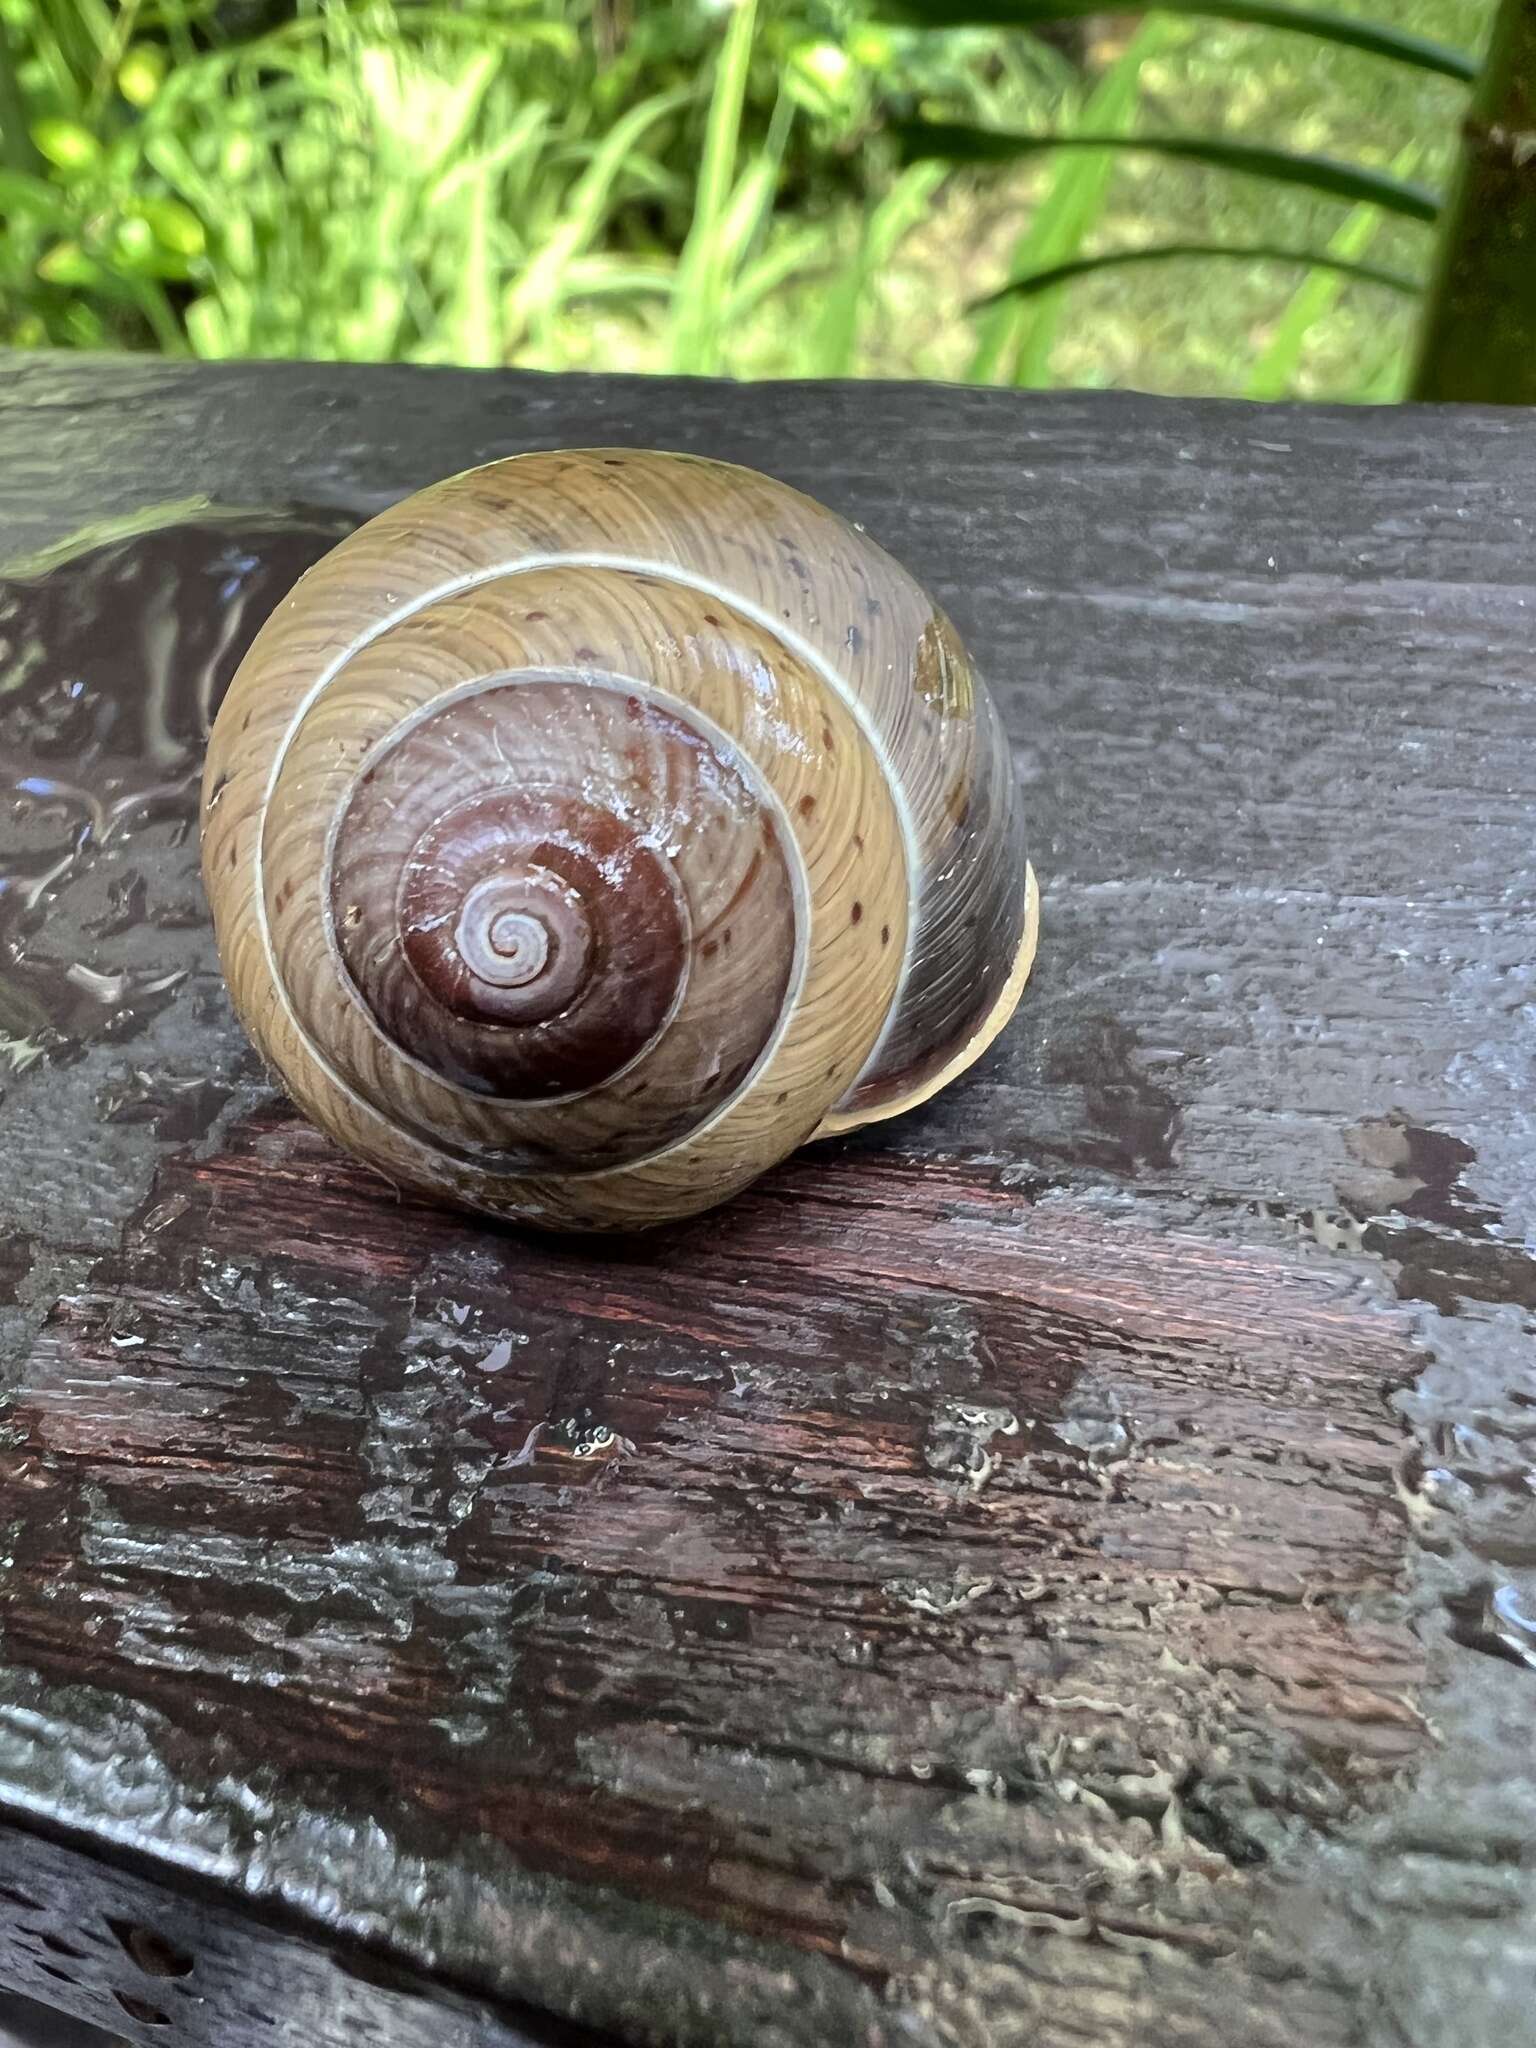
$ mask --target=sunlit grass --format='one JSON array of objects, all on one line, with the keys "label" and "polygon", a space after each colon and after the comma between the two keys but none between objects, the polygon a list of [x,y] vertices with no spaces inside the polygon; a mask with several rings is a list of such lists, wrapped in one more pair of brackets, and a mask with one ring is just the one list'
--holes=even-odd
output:
[{"label": "sunlit grass", "polygon": [[[787,376],[1012,377],[1035,383],[1358,399],[1396,396],[1415,309],[1382,289],[1270,265],[1175,263],[1097,274],[981,321],[967,310],[1024,263],[1155,241],[1222,241],[1323,248],[1345,233],[1384,268],[1422,273],[1432,231],[1294,189],[1172,162],[1083,154],[988,170],[898,169],[887,121],[909,113],[1020,129],[1131,123],[1141,132],[1215,133],[1336,156],[1444,182],[1464,95],[1453,82],[1291,34],[1162,16],[1088,32],[1085,70],[1022,34],[893,32],[855,0],[641,0],[626,12],[579,0],[487,0],[468,6],[301,0],[292,20],[243,43],[222,36],[209,3],[0,0],[8,62],[0,67],[0,336],[24,344],[155,347],[205,356],[264,355]],[[1485,32],[1491,0],[1376,0],[1395,25],[1474,50]],[[29,132],[5,115],[19,94]]]}]

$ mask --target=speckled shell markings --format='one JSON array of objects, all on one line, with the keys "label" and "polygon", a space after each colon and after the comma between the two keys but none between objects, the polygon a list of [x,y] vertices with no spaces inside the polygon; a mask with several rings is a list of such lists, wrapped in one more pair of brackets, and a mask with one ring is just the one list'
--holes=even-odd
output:
[{"label": "speckled shell markings", "polygon": [[258,636],[218,717],[204,778],[204,870],[226,976],[250,1034],[307,1113],[391,1177],[493,1212],[567,1228],[637,1226],[721,1201],[807,1137],[889,1113],[931,1092],[1002,1024],[1027,967],[1034,931],[1012,776],[995,713],[948,624],[908,575],[856,530],[786,486],[727,465],[619,449],[521,457],[448,480],[375,519],[314,568]]}]

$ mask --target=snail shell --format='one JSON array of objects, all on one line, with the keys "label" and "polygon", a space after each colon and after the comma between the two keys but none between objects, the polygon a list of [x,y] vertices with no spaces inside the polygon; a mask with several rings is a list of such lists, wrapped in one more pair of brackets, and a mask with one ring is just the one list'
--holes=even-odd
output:
[{"label": "snail shell", "polygon": [[923,1101],[976,1057],[1011,1014],[1034,951],[1035,905],[1009,752],[995,708],[944,613],[862,532],[784,484],[718,461],[621,449],[524,455],[450,478],[374,518],[309,571],[251,646],[213,727],[203,785],[203,869],[226,979],[249,1035],[307,1115],[393,1180],[498,1215],[560,1228],[628,1228],[693,1213],[729,1196],[810,1136],[848,1130]]}]

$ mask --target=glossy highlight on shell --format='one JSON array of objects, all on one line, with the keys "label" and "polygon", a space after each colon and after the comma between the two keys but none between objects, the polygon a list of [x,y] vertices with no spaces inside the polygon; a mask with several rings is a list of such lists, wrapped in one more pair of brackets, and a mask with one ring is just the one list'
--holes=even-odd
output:
[{"label": "glossy highlight on shell", "polygon": [[[537,1120],[508,1123],[500,1149],[527,1162],[594,1168],[641,1156],[704,1121],[745,1078],[773,1037],[796,961],[795,888],[770,798],[723,739],[623,683],[532,677],[455,694],[388,739],[354,781],[330,852],[324,904],[351,987],[382,1038],[449,1084],[511,1106],[563,1102],[615,1084],[629,1107],[623,1125],[584,1132],[567,1116],[546,1139]],[[315,1029],[322,1023],[326,962],[316,951],[306,978],[304,951],[317,937],[290,915],[279,938]],[[348,1070],[361,1086],[366,1036]],[[667,1033],[666,1058],[645,1058]]]},{"label": "glossy highlight on shell", "polygon": [[1011,765],[996,713],[950,625],[910,577],[861,533],[789,487],[726,464],[621,449],[517,457],[437,484],[364,526],[312,570],[259,634],[218,716],[206,765],[203,864],[225,975],[250,1035],[304,1110],[395,1181],[515,1219],[568,1228],[633,1228],[721,1201],[804,1140],[911,1107],[972,1061],[1012,1011],[1034,947],[1034,904]]}]

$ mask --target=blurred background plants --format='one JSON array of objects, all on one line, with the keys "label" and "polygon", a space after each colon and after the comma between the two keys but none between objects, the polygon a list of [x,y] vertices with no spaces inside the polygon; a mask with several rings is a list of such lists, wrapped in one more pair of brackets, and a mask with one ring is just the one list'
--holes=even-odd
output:
[{"label": "blurred background plants", "polygon": [[[0,338],[12,344],[153,349],[208,357],[257,355],[768,375],[905,375],[1354,400],[1400,396],[1434,231],[1390,193],[1449,182],[1468,90],[1455,76],[1280,29],[1182,14],[1086,14],[1021,27],[1008,0],[968,11],[1005,19],[943,28],[901,20],[899,0],[396,0],[0,0]],[[1379,187],[1333,192],[1136,149],[996,149],[996,136],[1215,136],[1341,159],[1376,177]],[[1476,54],[1486,40],[1496,0],[1391,0],[1391,26]],[[1190,255],[1091,267],[1095,255],[1159,245],[1325,252],[1340,269]],[[1013,277],[1070,273],[1044,291],[986,301]],[[908,15],[952,21],[967,10],[908,5]],[[912,143],[921,130],[951,138],[938,155]]]}]

